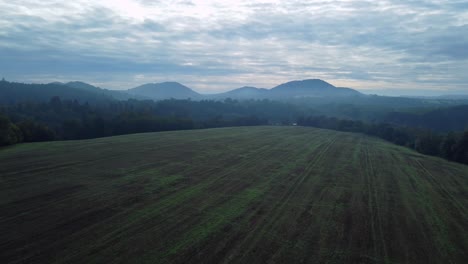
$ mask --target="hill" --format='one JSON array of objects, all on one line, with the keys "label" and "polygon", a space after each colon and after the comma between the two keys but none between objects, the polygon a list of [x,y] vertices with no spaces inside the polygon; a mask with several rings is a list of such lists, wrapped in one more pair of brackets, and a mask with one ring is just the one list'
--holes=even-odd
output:
[{"label": "hill", "polygon": [[269,90],[264,88],[260,88],[244,86],[244,87],[239,88],[223,93],[215,94],[211,95],[211,98],[220,99],[226,98],[239,99],[259,99],[268,98],[269,96]]},{"label": "hill", "polygon": [[70,87],[71,87],[84,90],[95,92],[100,92],[105,89],[102,89],[100,88],[89,84],[84,82],[77,81],[73,81],[71,82],[63,83],[63,85]]},{"label": "hill", "polygon": [[57,96],[63,99],[76,100],[82,102],[96,103],[110,100],[113,98],[106,94],[98,92],[66,85],[60,83],[40,84],[27,84],[4,81],[0,81],[0,104],[12,104],[20,102],[48,102],[52,97]]},{"label": "hill", "polygon": [[0,223],[0,258],[5,263],[160,263],[463,263],[468,258],[468,199],[468,167],[427,156],[364,135],[298,127],[249,127],[138,134],[89,140],[23,144],[0,150]]},{"label": "hill", "polygon": [[88,91],[102,96],[106,96],[113,99],[117,100],[138,99],[146,99],[143,97],[141,97],[129,94],[124,91],[121,91],[105,89],[94,86],[84,82],[77,81],[73,81],[73,82],[64,83],[65,86]]},{"label": "hill", "polygon": [[128,93],[135,95],[144,96],[149,98],[158,100],[167,99],[187,99],[189,98],[194,99],[198,99],[202,96],[191,89],[179,83],[175,82],[164,82],[162,83],[152,83],[146,84],[127,90]]},{"label": "hill", "polygon": [[297,81],[293,81],[282,84],[275,87],[271,89],[271,93],[276,96],[299,97],[332,97],[353,96],[357,96],[362,94],[355,90],[348,88],[339,88],[332,85],[322,80],[318,79],[309,79],[307,80]]},{"label": "hill", "polygon": [[349,88],[342,88],[336,87],[320,79],[307,79],[309,80],[295,81],[284,83],[270,89],[251,87],[244,87],[236,89],[223,93],[215,94],[210,97],[220,99],[226,98],[241,99],[285,99],[310,98],[316,98],[320,100],[327,97],[327,100],[341,98],[346,99],[352,96],[358,96],[363,95],[359,92]]}]

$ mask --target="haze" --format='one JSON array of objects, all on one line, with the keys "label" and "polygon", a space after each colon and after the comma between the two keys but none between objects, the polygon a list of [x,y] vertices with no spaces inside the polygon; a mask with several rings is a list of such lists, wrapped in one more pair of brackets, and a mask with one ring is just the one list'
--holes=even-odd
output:
[{"label": "haze", "polygon": [[109,1],[36,1],[28,0],[10,1],[0,0],[0,76],[12,81],[46,83],[44,82],[78,80],[109,89],[126,89],[150,82],[179,81],[203,93],[221,92],[246,85],[269,88],[290,80],[313,78],[325,79],[336,86],[350,87],[374,93],[424,95],[467,93],[468,74],[468,3],[461,1],[218,1],[147,1],[143,0]]}]

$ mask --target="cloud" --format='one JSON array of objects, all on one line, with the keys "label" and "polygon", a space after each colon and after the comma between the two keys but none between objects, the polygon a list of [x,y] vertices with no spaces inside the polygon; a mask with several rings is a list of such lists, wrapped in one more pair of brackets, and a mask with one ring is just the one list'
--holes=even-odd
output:
[{"label": "cloud", "polygon": [[297,1],[264,0],[254,1],[195,1],[104,0],[100,1],[81,0],[70,2],[49,0],[39,1],[26,0],[10,1],[0,0],[0,58],[0,74],[17,81],[49,81],[69,79],[78,79],[110,88],[128,88],[147,82],[173,80],[182,82],[202,92],[230,89],[245,85],[268,87],[293,79],[322,78],[336,85],[360,88],[380,88],[403,87],[417,89],[440,87],[447,89],[462,89],[468,86],[468,52],[468,5],[461,1],[359,1],[343,0]]}]

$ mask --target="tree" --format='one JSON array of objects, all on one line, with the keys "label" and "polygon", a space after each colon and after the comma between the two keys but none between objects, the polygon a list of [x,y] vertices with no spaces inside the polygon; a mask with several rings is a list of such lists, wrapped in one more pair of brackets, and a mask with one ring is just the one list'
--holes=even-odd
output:
[{"label": "tree", "polygon": [[19,123],[18,122],[18,127],[21,131],[24,137],[24,142],[33,142],[50,141],[55,139],[56,137],[54,132],[46,126],[42,124],[36,123],[30,120],[26,120]]},{"label": "tree", "polygon": [[52,108],[56,113],[60,113],[62,109],[62,103],[60,97],[56,96],[55,96],[51,98],[49,103],[52,107]]},{"label": "tree", "polygon": [[20,130],[16,125],[12,124],[8,118],[2,115],[0,115],[0,146],[2,146],[14,144],[21,142],[23,138]]},{"label": "tree", "polygon": [[468,131],[465,131],[463,135],[460,139],[456,144],[454,148],[454,153],[453,160],[458,162],[468,164]]},{"label": "tree", "polygon": [[431,133],[425,133],[416,138],[415,145],[415,150],[421,153],[428,155],[436,155],[436,156],[440,154],[439,149],[441,144],[441,140],[440,137]]},{"label": "tree", "polygon": [[451,160],[453,159],[454,151],[455,146],[457,142],[454,133],[449,133],[443,137],[440,147],[440,153],[441,157]]}]

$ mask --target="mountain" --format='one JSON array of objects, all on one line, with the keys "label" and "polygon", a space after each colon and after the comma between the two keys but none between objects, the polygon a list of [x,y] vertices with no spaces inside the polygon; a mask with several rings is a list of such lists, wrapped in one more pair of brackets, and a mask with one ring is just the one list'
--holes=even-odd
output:
[{"label": "mountain", "polygon": [[302,97],[327,97],[354,96],[361,95],[361,93],[355,90],[348,88],[342,88],[336,87],[322,80],[318,79],[309,79],[307,80],[297,81],[293,81],[282,84],[275,87],[270,90],[272,95],[276,97],[291,97],[295,98]]},{"label": "mountain", "polygon": [[206,95],[200,94],[185,86],[176,82],[152,83],[142,85],[126,91],[130,94],[144,96],[152,99],[159,100],[174,98],[175,99],[217,99],[221,100],[226,98],[239,99],[262,99],[266,98],[271,99],[282,99],[308,97],[345,97],[362,95],[358,91],[348,88],[336,87],[320,79],[308,79],[310,80],[293,81],[282,84],[270,89],[251,87],[246,86],[222,93]]},{"label": "mountain", "polygon": [[73,81],[73,82],[64,83],[60,83],[56,82],[56,83],[64,85],[70,87],[87,91],[95,93],[112,98],[118,100],[139,99],[145,99],[144,97],[140,97],[138,96],[132,95],[124,91],[111,90],[100,88],[84,82],[77,81]]},{"label": "mountain", "polygon": [[272,99],[287,99],[292,98],[315,97],[319,98],[324,97],[346,97],[363,95],[359,92],[350,88],[336,87],[320,79],[307,79],[309,80],[293,81],[282,84],[270,89],[251,87],[244,87],[236,89],[223,93],[210,95],[210,98],[217,99],[231,98],[234,99],[261,99],[265,98]]},{"label": "mountain", "polygon": [[161,100],[168,99],[191,99],[196,100],[207,99],[222,100],[228,98],[243,100],[250,99],[274,99],[278,100],[282,99],[299,98],[322,98],[327,97],[331,99],[361,95],[361,93],[353,89],[336,87],[322,80],[316,79],[308,79],[310,80],[293,81],[282,84],[270,89],[251,87],[246,86],[222,93],[216,94],[199,94],[188,87],[176,82],[150,83],[146,84],[124,91],[111,90],[100,88],[84,82],[76,81],[64,83],[59,82],[55,82],[47,84],[33,84],[11,83],[4,80],[0,82],[0,103],[5,102],[11,103],[22,101],[41,101],[48,100],[54,96],[58,96],[64,99],[75,99],[83,101],[112,100],[145,99]]},{"label": "mountain", "polygon": [[189,98],[194,99],[198,99],[202,98],[202,95],[183,85],[179,83],[175,82],[164,82],[162,83],[150,83],[146,84],[127,90],[128,93],[134,95],[144,96],[149,98],[158,100],[174,98],[172,99],[187,99]]},{"label": "mountain", "polygon": [[0,103],[7,104],[12,104],[20,102],[48,102],[52,97],[57,96],[62,99],[71,100],[77,100],[81,102],[85,102],[94,103],[111,100],[110,96],[103,93],[99,93],[92,91],[67,86],[61,83],[37,84],[31,84],[19,83],[4,81],[0,81]]},{"label": "mountain", "polygon": [[218,99],[222,98],[243,99],[256,99],[267,98],[269,95],[269,90],[264,88],[260,88],[244,86],[245,87],[238,88],[227,92],[211,95],[211,98],[215,98]]},{"label": "mountain", "polygon": [[100,88],[89,84],[84,82],[78,81],[74,81],[72,82],[64,83],[63,85],[70,87],[71,87],[84,90],[92,91],[94,92],[103,90],[105,90]]}]

